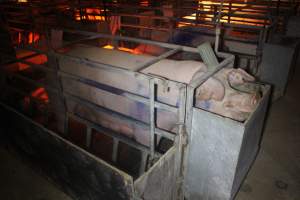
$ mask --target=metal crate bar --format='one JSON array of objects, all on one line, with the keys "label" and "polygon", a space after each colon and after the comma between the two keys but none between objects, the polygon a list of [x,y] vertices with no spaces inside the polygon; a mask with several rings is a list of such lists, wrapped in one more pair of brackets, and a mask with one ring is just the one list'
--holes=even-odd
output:
[{"label": "metal crate bar", "polygon": [[20,79],[24,81],[26,81],[38,87],[44,87],[48,90],[52,91],[56,93],[58,93],[58,88],[55,88],[53,87],[39,82],[23,76],[15,73],[8,72],[2,69],[0,69],[0,71],[9,77],[15,77]]},{"label": "metal crate bar", "polygon": [[153,159],[154,156],[155,146],[155,135],[156,117],[156,110],[154,105],[156,96],[156,87],[155,83],[153,79],[150,79],[149,84],[150,92],[149,96],[150,96],[149,102],[150,106],[150,155]]},{"label": "metal crate bar", "polygon": [[[113,93],[124,97],[126,97],[129,99],[143,103],[146,105],[149,105],[149,99],[145,97],[128,92],[125,92],[125,91],[121,94]],[[91,82],[93,82],[93,81],[77,76],[76,75],[61,71],[59,73],[60,77],[61,76],[72,80],[79,81],[84,84],[86,84],[87,80]],[[179,112],[178,111],[178,107],[174,106],[159,102],[156,101],[155,104],[155,108],[157,108],[169,111],[175,113]],[[114,93],[108,90],[105,90],[105,91]]]},{"label": "metal crate bar", "polygon": [[178,47],[178,48],[170,50],[171,51],[168,51],[157,57],[152,60],[151,60],[145,64],[142,65],[135,68],[134,71],[139,71],[144,69],[155,63],[160,61],[160,60],[164,59],[181,51],[182,49],[182,47]]},{"label": "metal crate bar", "polygon": [[[114,131],[101,126],[83,118],[73,113],[69,112],[68,111],[68,116],[85,124],[89,127],[98,131],[106,135],[111,137],[116,138],[124,143],[128,145],[136,148],[142,151],[143,152],[150,153],[150,151],[149,147],[143,145],[138,143],[133,140],[132,140],[127,137],[115,132]],[[157,156],[161,156],[161,154],[157,152],[155,152],[156,157]]]},{"label": "metal crate bar", "polygon": [[16,63],[21,63],[29,65],[31,67],[43,70],[44,71],[50,72],[51,73],[55,73],[55,70],[52,69],[42,64],[36,64],[25,60],[23,59],[28,59],[35,56],[39,55],[43,55],[39,53],[29,56],[30,57],[21,58],[17,58],[7,55],[6,55],[3,53],[0,54],[4,56],[5,57],[12,60],[8,61],[9,62],[11,63],[1,63],[2,66],[11,64]]},{"label": "metal crate bar", "polygon": [[[94,104],[79,97],[74,96],[73,94],[69,94],[68,92],[64,92],[64,96],[66,99],[67,100],[71,100],[79,103],[93,109],[97,111],[111,115],[111,116],[121,120],[128,123],[132,123],[143,128],[149,128],[149,124],[141,121],[137,120],[116,112],[108,109],[99,105]],[[166,138],[170,139],[174,138],[173,134],[167,131],[157,128],[155,128],[154,131],[155,132],[159,135]]]},{"label": "metal crate bar", "polygon": [[118,36],[116,35],[114,36],[107,34],[92,32],[77,30],[65,29],[61,29],[64,31],[70,33],[79,34],[89,36],[95,36],[97,35],[101,37],[110,39],[119,40],[129,41],[134,42],[148,44],[156,45],[162,47],[172,49],[180,48],[181,47],[183,51],[191,52],[196,53],[197,51],[197,49],[192,47],[185,46],[172,44],[160,42],[149,40],[142,39],[129,37],[125,36]]}]

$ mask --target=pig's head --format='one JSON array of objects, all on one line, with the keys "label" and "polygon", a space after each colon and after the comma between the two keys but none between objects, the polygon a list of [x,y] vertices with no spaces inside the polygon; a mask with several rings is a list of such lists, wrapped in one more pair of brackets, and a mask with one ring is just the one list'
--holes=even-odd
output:
[{"label": "pig's head", "polygon": [[256,79],[250,75],[242,69],[234,69],[226,68],[217,73],[214,77],[209,78],[206,82],[196,89],[196,106],[201,108],[221,115],[227,117],[234,119],[238,121],[244,121],[253,111],[256,107],[261,97],[260,90],[260,86],[252,82]]},{"label": "pig's head", "polygon": [[213,100],[220,101],[224,98],[225,94],[225,88],[222,83],[218,80],[214,78],[210,78],[204,83],[196,90],[196,96],[197,100],[201,101],[206,100]]},{"label": "pig's head", "polygon": [[242,93],[236,92],[226,91],[227,93],[222,101],[210,100],[208,100],[196,101],[196,106],[203,109],[223,116],[226,117],[239,121],[245,121],[253,111],[256,107],[259,101],[260,97],[259,95],[254,94]]},{"label": "pig's head", "polygon": [[255,81],[255,78],[242,69],[238,68],[239,69],[233,69],[229,71],[227,76],[228,80],[229,81],[231,85],[238,85],[242,84],[246,82],[251,82]]},{"label": "pig's head", "polygon": [[[198,101],[209,100],[214,99],[212,100],[220,101],[224,98],[225,92],[225,88],[221,81],[215,78],[211,77],[200,86],[196,89],[196,100]],[[197,79],[202,77],[207,71],[207,68],[204,64],[204,67],[203,67],[196,72],[193,76],[191,81],[193,81]]]}]

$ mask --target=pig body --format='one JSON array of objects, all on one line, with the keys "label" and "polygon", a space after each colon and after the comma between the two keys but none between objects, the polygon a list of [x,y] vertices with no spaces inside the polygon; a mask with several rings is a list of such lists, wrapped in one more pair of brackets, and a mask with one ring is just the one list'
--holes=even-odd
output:
[{"label": "pig body", "polygon": [[180,61],[164,59],[156,63],[141,71],[142,72],[147,74],[159,76],[167,79],[188,84],[193,78],[195,74],[195,73],[206,72],[207,68],[205,64],[200,62],[188,60],[186,61]]},{"label": "pig body", "polygon": [[[251,86],[251,82],[255,81],[254,77],[250,75],[242,69],[224,68],[206,81],[196,90],[196,107],[198,107],[214,113],[240,121],[244,121],[255,108],[260,98],[260,88],[254,87],[247,87],[247,91],[238,89],[243,88],[247,85]],[[202,76],[207,72],[207,68],[203,63],[194,61],[185,61],[163,60],[143,70],[144,73],[152,74],[180,82],[189,83],[193,80]]]},{"label": "pig body", "polygon": [[[60,62],[60,68],[64,71],[90,79],[104,85],[108,85],[112,88],[117,88],[117,93],[113,95],[113,91],[105,92],[108,88],[102,88],[99,86],[88,86],[77,81],[71,82],[63,79],[64,90],[70,93],[85,99],[93,103],[127,116],[149,124],[150,118],[150,113],[148,105],[127,98],[119,94],[126,91],[143,96],[148,96],[148,82],[144,80],[139,80],[135,77],[119,74],[98,69],[85,67],[80,64],[71,64],[64,62]],[[245,120],[255,107],[257,103],[257,96],[253,95],[255,92],[245,93],[234,89],[232,86],[239,87],[247,82],[255,80],[251,76],[238,69],[227,68],[222,70],[208,80],[196,89],[195,106],[239,121]],[[82,105],[68,102],[68,108],[81,116],[110,129],[134,139],[140,143],[145,145],[149,145],[150,138],[149,131],[149,127],[142,127],[134,123],[129,123],[116,118],[106,113],[102,113],[86,107]],[[183,61],[179,61],[164,59],[142,70],[141,73],[157,76],[167,79],[188,84],[197,77],[200,77],[208,71],[207,67],[201,62],[189,60]],[[89,59],[116,66],[119,64],[124,68],[128,67],[129,70],[146,59],[150,60],[154,57],[145,55],[135,55],[115,50],[109,50],[90,47],[86,48],[77,47],[72,49],[72,55],[79,56],[83,56]],[[171,131],[176,131],[178,118],[177,114],[159,109],[157,112],[157,127]],[[178,105],[178,101],[179,93],[174,88],[169,90],[163,90],[162,86],[158,86],[158,101],[173,105]],[[129,63],[127,66],[123,63]]]}]

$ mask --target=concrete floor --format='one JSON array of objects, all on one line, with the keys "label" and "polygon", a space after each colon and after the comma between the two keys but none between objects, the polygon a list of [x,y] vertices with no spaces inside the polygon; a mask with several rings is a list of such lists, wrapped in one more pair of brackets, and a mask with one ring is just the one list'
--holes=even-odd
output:
[{"label": "concrete floor", "polygon": [[1,148],[0,151],[0,199],[7,200],[70,200],[72,199],[59,190],[44,177],[41,176],[34,171],[28,166],[22,162],[13,155],[9,153],[3,148]]},{"label": "concrete floor", "polygon": [[[262,147],[258,156],[241,189],[235,200],[300,200],[300,104],[300,69],[298,71],[288,88],[286,95],[272,105],[268,118],[262,142]],[[56,187],[43,177],[42,177],[14,156],[9,153],[0,144],[0,199],[7,200],[70,200],[70,197],[59,191]]]},{"label": "concrete floor", "polygon": [[298,69],[289,85],[285,96],[274,103],[271,108],[268,116],[259,154],[242,187],[236,199],[237,200],[300,200],[300,69]]}]

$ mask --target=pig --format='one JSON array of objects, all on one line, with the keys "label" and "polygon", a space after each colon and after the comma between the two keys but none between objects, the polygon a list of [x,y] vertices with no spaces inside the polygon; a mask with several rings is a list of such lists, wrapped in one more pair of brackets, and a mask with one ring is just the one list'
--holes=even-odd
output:
[{"label": "pig", "polygon": [[140,71],[146,74],[154,75],[162,77],[166,79],[173,80],[175,81],[184,83],[189,84],[190,82],[194,77],[197,72],[198,74],[203,73],[203,74],[207,71],[207,67],[204,63],[190,60],[178,61],[176,60],[164,59]]},{"label": "pig", "polygon": [[[100,106],[129,117],[146,123],[150,122],[149,105],[126,98],[124,94],[120,94],[125,91],[147,97],[148,93],[148,82],[139,80],[129,75],[122,75],[98,69],[86,67],[80,64],[75,65],[71,65],[67,63],[61,62],[61,69],[69,73],[78,75],[97,82],[98,84],[90,86],[76,81],[68,81],[63,78],[63,84],[64,90],[81,98]],[[251,86],[255,78],[241,69],[225,68],[203,83],[200,87],[196,88],[195,95],[195,106],[202,109],[239,121],[245,120],[254,109],[260,99],[259,88]],[[146,126],[139,126],[135,123],[127,122],[104,113],[101,113],[91,108],[77,103],[68,101],[68,108],[74,112],[87,119],[128,137],[142,144],[148,146],[150,141],[149,128]],[[195,79],[204,75],[209,70],[204,63],[192,60],[185,60],[181,61],[168,59],[162,59],[139,72],[153,76],[157,76],[167,80],[171,80],[187,84],[191,83]],[[85,48],[79,46],[71,50],[73,55],[81,56],[104,63],[116,66],[121,66],[129,70],[135,67],[135,63],[140,63],[141,59],[146,60],[151,60],[154,56],[132,54],[116,50],[101,49],[94,47]],[[159,128],[173,132],[176,132],[177,128],[178,116],[172,112],[168,112],[158,109],[157,112],[157,120],[156,124]],[[178,90],[164,90],[162,85],[157,88],[158,95],[157,100],[171,105],[178,105]],[[110,87],[119,89],[119,90],[107,92]],[[108,84],[109,88],[102,86]]]},{"label": "pig", "polygon": [[[195,106],[220,115],[231,118],[238,121],[244,121],[255,108],[261,97],[259,84],[254,84],[255,78],[242,69],[224,68],[196,89],[195,100],[196,98]],[[201,62],[193,61],[178,61],[165,59],[143,70],[142,72],[159,76],[172,80],[185,83],[191,83],[193,80],[202,76],[208,71],[207,67]]]},{"label": "pig", "polygon": [[[238,121],[245,121],[250,114],[254,110],[258,103],[261,96],[260,86],[254,83],[255,79],[254,77],[250,75],[242,69],[225,68],[221,70],[213,77],[209,79],[202,85],[196,89],[196,101],[195,106],[202,109],[227,117],[231,118]],[[214,82],[211,81],[215,78]],[[218,84],[214,83],[218,81]],[[220,85],[220,84],[222,85],[222,90]]]}]

